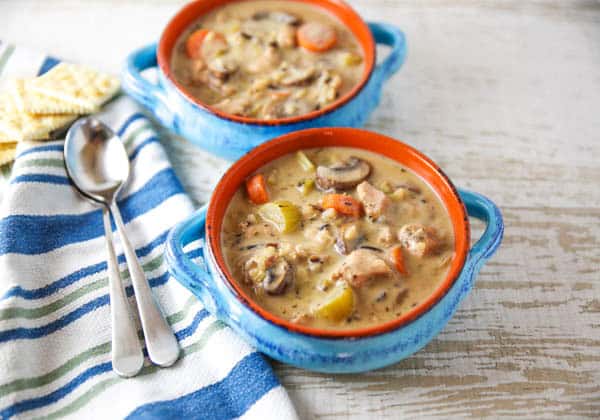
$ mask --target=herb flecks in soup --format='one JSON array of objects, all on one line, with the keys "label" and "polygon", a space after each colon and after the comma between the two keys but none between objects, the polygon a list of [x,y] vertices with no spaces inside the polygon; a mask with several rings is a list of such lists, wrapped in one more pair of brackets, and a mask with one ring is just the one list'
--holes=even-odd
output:
[{"label": "herb flecks in soup", "polygon": [[185,32],[178,41],[173,53],[171,67],[177,80],[197,99],[223,112],[239,116],[268,120],[302,115],[325,107],[344,95],[357,85],[364,70],[361,48],[354,36],[336,17],[317,7],[302,3],[273,0],[233,2],[207,14]]},{"label": "herb flecks in soup", "polygon": [[392,160],[370,152],[351,148],[331,147],[305,150],[279,158],[259,169],[234,195],[226,211],[221,236],[223,255],[232,276],[261,307],[278,316],[303,325],[332,329],[351,329],[376,325],[396,318],[430,296],[446,276],[454,253],[454,237],[452,224],[445,208],[435,193],[422,179]]}]

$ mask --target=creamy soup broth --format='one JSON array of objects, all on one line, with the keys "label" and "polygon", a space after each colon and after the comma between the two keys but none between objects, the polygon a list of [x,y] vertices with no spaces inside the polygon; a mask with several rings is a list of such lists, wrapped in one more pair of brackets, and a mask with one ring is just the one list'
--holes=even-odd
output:
[{"label": "creamy soup broth", "polygon": [[229,3],[203,16],[181,35],[174,49],[171,64],[175,78],[191,94],[204,103],[226,113],[250,118],[269,119],[293,117],[323,108],[345,95],[359,83],[364,70],[363,52],[354,35],[334,16],[322,8],[296,1],[261,0]]},{"label": "creamy soup broth", "polygon": [[[377,154],[352,148],[330,147],[308,150],[284,156],[259,169],[234,195],[225,214],[221,236],[224,258],[233,277],[260,306],[278,316],[299,324],[330,329],[351,329],[376,325],[398,317],[430,296],[447,274],[454,252],[454,233],[447,211],[434,191],[419,177],[394,161]],[[257,180],[264,180],[263,190]]]}]

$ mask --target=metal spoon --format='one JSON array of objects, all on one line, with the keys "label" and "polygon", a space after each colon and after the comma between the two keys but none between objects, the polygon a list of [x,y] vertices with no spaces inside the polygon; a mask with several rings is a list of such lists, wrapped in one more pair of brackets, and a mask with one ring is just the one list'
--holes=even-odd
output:
[{"label": "metal spoon", "polygon": [[[103,224],[104,228],[107,248],[107,259],[112,329],[112,362],[113,370],[121,376],[128,377],[135,376],[143,367],[144,358],[141,345],[137,335],[137,330],[130,313],[124,286],[121,279],[116,255],[114,247],[112,230],[110,221],[109,208],[105,205],[93,199],[78,188],[80,193],[91,202],[102,207]],[[68,174],[74,182],[77,188],[76,173],[73,167],[73,160],[66,150],[71,150],[72,144],[69,142],[69,146],[65,145],[65,158],[69,155],[69,159],[65,159]]]},{"label": "metal spoon", "polygon": [[170,366],[177,360],[180,350],[175,336],[159,308],[133,248],[126,235],[125,228],[116,201],[116,197],[129,177],[130,163],[122,141],[112,130],[98,119],[88,117],[76,121],[67,133],[64,150],[67,172],[79,190],[85,195],[101,204],[111,212],[120,237],[130,274],[149,357],[152,362],[160,366]]}]

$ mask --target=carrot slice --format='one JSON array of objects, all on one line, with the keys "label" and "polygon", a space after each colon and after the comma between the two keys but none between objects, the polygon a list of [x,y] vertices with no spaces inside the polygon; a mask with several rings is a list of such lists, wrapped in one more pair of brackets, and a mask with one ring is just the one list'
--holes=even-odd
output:
[{"label": "carrot slice", "polygon": [[246,189],[249,197],[252,202],[256,204],[263,204],[269,202],[269,197],[266,185],[266,182],[263,174],[256,174],[246,180]]},{"label": "carrot slice", "polygon": [[[203,56],[214,54],[217,50],[227,48],[227,42],[225,36],[218,32],[206,29],[198,29],[191,34],[187,39],[185,44],[186,52],[189,58],[194,59],[198,59],[203,58]],[[210,51],[212,48],[205,48],[205,42],[208,42],[207,36],[211,34],[210,40],[215,42],[209,43],[214,51]]]},{"label": "carrot slice", "polygon": [[405,265],[403,251],[401,246],[397,246],[391,249],[391,255],[395,266],[398,272],[404,275],[408,275],[408,272]]},{"label": "carrot slice", "polygon": [[362,213],[362,204],[357,200],[350,196],[343,194],[325,194],[322,200],[322,207],[326,209],[331,208],[342,214],[351,216],[356,217],[360,217]]},{"label": "carrot slice", "polygon": [[316,22],[308,22],[299,27],[296,34],[298,43],[299,45],[308,50],[314,52],[323,52],[333,47],[338,39],[334,27]]},{"label": "carrot slice", "polygon": [[205,29],[198,29],[191,34],[187,39],[185,45],[186,52],[189,58],[193,59],[197,59],[201,58],[201,47],[204,40],[210,31],[211,30]]}]

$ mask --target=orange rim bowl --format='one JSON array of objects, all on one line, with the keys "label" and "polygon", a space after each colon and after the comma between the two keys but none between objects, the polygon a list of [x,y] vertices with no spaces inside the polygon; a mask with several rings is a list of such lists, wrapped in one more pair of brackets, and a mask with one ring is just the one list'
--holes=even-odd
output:
[{"label": "orange rim bowl", "polygon": [[351,7],[341,0],[291,0],[322,8],[334,15],[352,32],[359,42],[363,51],[365,65],[361,79],[350,91],[332,103],[321,109],[297,116],[277,119],[267,120],[238,116],[226,113],[204,103],[186,91],[185,87],[175,79],[170,64],[172,51],[181,34],[193,23],[202,16],[214,9],[229,3],[249,0],[196,0],[183,7],[169,22],[165,28],[159,42],[157,50],[157,59],[158,65],[167,79],[171,82],[186,99],[213,114],[227,120],[241,123],[268,126],[291,124],[313,119],[330,112],[351,100],[367,83],[372,73],[376,59],[376,51],[373,36],[366,23]]},{"label": "orange rim bowl", "polygon": [[[410,146],[387,136],[364,130],[352,128],[315,128],[289,133],[267,142],[254,149],[231,166],[221,179],[212,195],[207,212],[206,225],[206,233],[211,251],[218,269],[238,298],[247,306],[266,320],[292,331],[322,338],[357,338],[382,334],[399,328],[418,318],[434,306],[448,291],[459,276],[466,260],[470,243],[470,227],[465,206],[453,184],[440,168],[429,158]],[[281,156],[303,149],[332,146],[364,149],[388,157],[417,174],[437,193],[451,218],[455,239],[455,253],[446,277],[426,300],[397,318],[381,324],[365,328],[342,330],[323,329],[299,325],[274,315],[261,307],[248,295],[232,276],[224,260],[221,249],[221,232],[223,217],[233,195],[249,175],[264,165]]]}]

